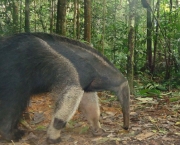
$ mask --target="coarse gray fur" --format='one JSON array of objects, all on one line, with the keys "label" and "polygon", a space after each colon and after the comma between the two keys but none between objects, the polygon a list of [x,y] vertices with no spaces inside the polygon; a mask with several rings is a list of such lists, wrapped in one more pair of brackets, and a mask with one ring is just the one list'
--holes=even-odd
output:
[{"label": "coarse gray fur", "polygon": [[[80,103],[80,107],[86,115],[87,119],[90,123],[93,129],[93,133],[96,135],[102,133],[101,127],[99,121],[99,116],[100,112],[96,92],[99,91],[107,90],[115,92],[120,101],[123,110],[124,128],[128,130],[129,124],[129,88],[127,80],[124,77],[114,66],[110,61],[93,48],[78,41],[55,35],[40,33],[26,33],[15,35],[9,38],[0,40],[1,61],[0,66],[1,70],[0,75],[1,80],[0,87],[1,92],[0,97],[0,102],[7,104],[6,100],[3,96],[7,96],[8,100],[15,99],[15,103],[10,101],[15,108],[10,111],[10,109],[0,104],[0,134],[7,140],[19,139],[22,136],[15,136],[20,133],[17,130],[17,125],[20,115],[25,108],[31,95],[39,93],[50,92],[54,98],[56,98],[55,110],[47,132],[47,138],[49,143],[58,143],[60,140],[60,130],[73,115]],[[9,83],[4,86],[1,85],[6,82],[13,82],[9,88]],[[3,116],[4,113],[10,116],[9,122],[5,122],[8,120],[8,116]],[[15,85],[17,87],[22,89],[20,90],[15,90]],[[11,128],[2,125],[5,124],[12,126]],[[11,91],[7,92],[7,90],[14,90],[16,92]],[[7,79],[3,79],[6,74]],[[18,101],[22,99],[24,103]],[[88,110],[92,109],[93,113]],[[18,106],[22,107],[19,110]],[[8,71],[8,73],[4,72]]]},{"label": "coarse gray fur", "polygon": [[[32,33],[32,35],[42,39],[48,43],[52,48],[70,60],[75,67],[79,75],[81,85],[85,92],[93,92],[98,91],[107,90],[115,92],[115,93],[119,99],[122,107],[123,112],[124,126],[125,129],[128,129],[129,125],[129,95],[130,97],[128,83],[124,76],[119,72],[110,61],[96,50],[93,48],[85,44],[78,41],[74,40],[61,36],[52,34],[40,33]],[[96,95],[92,95],[93,98]]]},{"label": "coarse gray fur", "polygon": [[[39,38],[32,35],[24,34],[18,34],[10,37],[4,38],[0,40],[0,107],[0,134],[5,140],[12,141],[10,140],[17,141],[21,138],[24,133],[18,129],[18,124],[21,116],[23,112],[27,106],[31,96],[36,94],[49,92],[53,97],[56,101],[55,104],[55,108],[49,128],[47,132],[50,143],[58,143],[60,136],[60,129],[55,130],[54,125],[58,128],[66,123],[71,117],[77,109],[84,92],[80,84],[78,74],[76,70],[70,61],[63,56],[59,54],[55,51],[43,40]],[[61,124],[53,124],[55,119],[64,121]]]}]

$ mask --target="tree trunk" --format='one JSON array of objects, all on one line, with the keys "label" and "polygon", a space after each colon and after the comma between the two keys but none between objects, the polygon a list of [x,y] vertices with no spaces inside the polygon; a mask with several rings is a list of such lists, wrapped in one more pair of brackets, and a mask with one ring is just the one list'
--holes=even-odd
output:
[{"label": "tree trunk", "polygon": [[116,54],[115,56],[116,52],[116,43],[117,33],[116,22],[117,8],[117,0],[115,0],[114,7],[114,16],[113,14],[114,19],[114,21],[113,19],[115,26],[114,24],[113,33],[113,51],[112,49],[113,63],[117,62],[116,61]]},{"label": "tree trunk", "polygon": [[104,42],[105,44],[104,40],[105,34],[105,29],[106,19],[105,21],[106,15],[106,0],[103,0],[103,24],[102,37],[102,50],[101,51],[103,55],[104,53]]},{"label": "tree trunk", "polygon": [[76,25],[77,27],[76,34],[77,36],[76,37],[79,41],[80,37],[80,7],[79,0],[77,0],[77,21]]},{"label": "tree trunk", "polygon": [[90,43],[91,43],[91,0],[84,0],[84,40]]},{"label": "tree trunk", "polygon": [[20,21],[19,28],[19,32],[22,32],[23,27],[22,26],[22,22],[23,24],[22,19],[22,14],[23,16],[22,11],[23,7],[22,9],[23,5],[22,0],[20,3],[20,12],[19,10],[20,17]]},{"label": "tree trunk", "polygon": [[76,27],[77,23],[77,0],[74,0],[74,12],[73,25],[73,38],[76,39],[77,37],[76,32],[77,28],[76,30],[77,26]]},{"label": "tree trunk", "polygon": [[19,29],[18,28],[19,24],[18,26],[19,23],[18,22],[18,2],[15,0],[13,0],[13,32],[16,33],[17,33]]},{"label": "tree trunk", "polygon": [[150,72],[152,73],[152,33],[151,35],[152,29],[151,14],[151,13],[150,9],[147,8],[147,65]]},{"label": "tree trunk", "polygon": [[30,14],[29,16],[30,12],[29,5],[30,5],[30,1],[29,0],[25,0],[25,32],[30,32]]},{"label": "tree trunk", "polygon": [[160,0],[157,1],[157,7],[156,5],[157,11],[157,17],[155,29],[155,33],[154,46],[154,53],[152,67],[152,72],[154,75],[155,66],[156,58],[157,48],[159,33],[159,24],[157,20],[159,20],[159,14]]},{"label": "tree trunk", "polygon": [[142,5],[145,9],[146,7],[147,13],[147,45],[146,60],[147,58],[145,66],[148,66],[146,67],[152,74],[152,69],[153,71],[152,66],[152,37],[151,33],[152,29],[151,14],[151,8],[150,6],[151,0],[141,0]]},{"label": "tree trunk", "polygon": [[43,9],[41,5],[38,13],[38,18],[40,22],[44,32],[46,32],[46,26],[43,21],[42,14],[43,16],[42,12],[43,14]]},{"label": "tree trunk", "polygon": [[178,9],[179,1],[179,0],[176,0],[176,6]]},{"label": "tree trunk", "polygon": [[134,94],[133,79],[134,81],[134,51],[135,35],[134,23],[135,19],[135,1],[133,0],[129,0],[129,25],[128,40],[128,46],[129,52],[127,56],[127,74],[129,83],[130,91],[131,94]]},{"label": "tree trunk", "polygon": [[53,0],[50,0],[50,5],[51,9],[50,10],[50,15],[49,13],[50,17],[50,27],[49,28],[51,34],[53,31],[53,20],[54,12],[53,14],[54,10],[54,4]]},{"label": "tree trunk", "polygon": [[[34,13],[35,17],[34,22],[34,29],[35,33],[37,29],[37,23],[36,19],[37,15],[38,14]],[[34,1],[34,12],[36,12],[36,1]]]},{"label": "tree trunk", "polygon": [[58,0],[57,9],[57,16],[56,29],[56,33],[61,34],[59,35],[64,35],[65,37],[66,33],[66,0]]},{"label": "tree trunk", "polygon": [[172,6],[173,8],[172,0],[170,0],[170,12],[172,12]]},{"label": "tree trunk", "polygon": [[[165,56],[166,66],[166,70],[165,79],[169,79],[171,76],[171,69],[172,71],[171,64],[171,60],[174,59],[170,57],[172,56],[171,53],[172,55],[171,46],[171,38],[169,37],[167,37],[167,40],[168,48],[164,48],[166,49],[165,52]],[[170,7],[170,12],[169,21],[171,24],[172,19],[171,15],[172,13],[172,9],[173,5],[172,0],[168,1],[170,2],[169,9]],[[169,30],[170,31],[171,31],[170,27]]]}]

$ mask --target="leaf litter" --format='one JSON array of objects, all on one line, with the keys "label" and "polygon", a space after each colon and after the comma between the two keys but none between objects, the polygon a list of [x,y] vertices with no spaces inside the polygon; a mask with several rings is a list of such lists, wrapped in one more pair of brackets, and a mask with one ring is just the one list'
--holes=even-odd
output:
[{"label": "leaf litter", "polygon": [[[130,129],[127,131],[122,128],[123,124],[123,117],[121,109],[119,103],[113,95],[109,95],[107,92],[99,93],[99,98],[101,113],[100,120],[102,127],[105,131],[103,135],[99,137],[94,137],[91,132],[91,128],[84,117],[81,112],[77,111],[72,120],[67,123],[66,128],[63,129],[61,134],[62,138],[62,142],[57,145],[132,145],[180,145],[180,101],[168,102],[166,98],[161,98],[161,100],[154,98],[136,98],[133,96],[131,96],[130,121]],[[0,140],[0,145],[47,145],[46,140],[46,130],[50,121],[53,110],[53,100],[48,94],[44,94],[38,96],[32,97],[28,108],[26,112],[24,112],[23,117],[20,124],[20,128],[26,130],[25,136],[18,142],[14,142],[8,143],[3,140]]]}]

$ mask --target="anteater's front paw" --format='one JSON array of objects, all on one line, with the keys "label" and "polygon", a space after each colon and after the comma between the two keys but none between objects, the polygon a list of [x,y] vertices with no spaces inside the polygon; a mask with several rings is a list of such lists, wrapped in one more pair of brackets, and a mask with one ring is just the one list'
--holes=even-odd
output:
[{"label": "anteater's front paw", "polygon": [[93,130],[92,133],[94,136],[104,136],[102,135],[106,132],[101,128],[95,130]]},{"label": "anteater's front paw", "polygon": [[55,144],[61,142],[61,138],[60,137],[56,139],[53,139],[47,138],[47,142],[50,144]]},{"label": "anteater's front paw", "polygon": [[18,141],[24,136],[25,132],[26,131],[22,130],[16,129],[14,132],[13,137],[12,137],[14,141]]}]

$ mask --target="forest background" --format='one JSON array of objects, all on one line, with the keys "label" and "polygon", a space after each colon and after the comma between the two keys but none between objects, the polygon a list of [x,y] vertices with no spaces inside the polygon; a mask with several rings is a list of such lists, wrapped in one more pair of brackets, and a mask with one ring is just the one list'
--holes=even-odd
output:
[{"label": "forest background", "polygon": [[[130,121],[130,128],[127,132],[122,129],[122,113],[119,104],[116,99],[116,97],[108,92],[99,92],[99,100],[101,113],[100,118],[100,122],[107,135],[97,138],[91,137],[89,125],[84,120],[83,116],[77,111],[73,119],[67,125],[62,135],[63,142],[59,144],[65,145],[76,144],[83,145],[106,144],[110,145],[129,144],[150,144],[155,145],[159,144],[172,145],[179,145],[180,141],[180,78],[180,0],[0,0],[0,37],[2,37],[22,32],[40,32],[55,33],[84,42],[92,46],[108,58],[128,79],[131,92]],[[50,96],[43,95],[32,97],[28,108],[23,117],[21,125],[29,131],[23,139],[15,145],[45,144],[46,140],[46,135],[45,131],[51,119],[52,101]],[[8,145],[3,143],[0,140],[0,145]]]},{"label": "forest background", "polygon": [[98,49],[103,54],[128,78],[132,94],[145,97],[150,96],[161,97],[165,94],[169,96],[171,101],[179,100],[179,93],[178,91],[180,82],[179,78],[180,74],[180,0],[97,0],[17,0],[0,0],[0,36],[5,36],[21,32],[40,32],[55,33],[87,43]]}]

